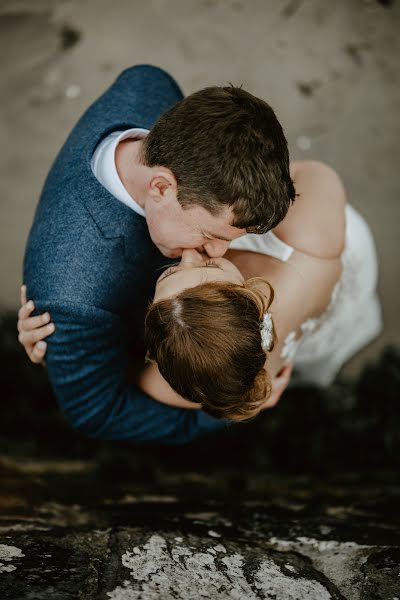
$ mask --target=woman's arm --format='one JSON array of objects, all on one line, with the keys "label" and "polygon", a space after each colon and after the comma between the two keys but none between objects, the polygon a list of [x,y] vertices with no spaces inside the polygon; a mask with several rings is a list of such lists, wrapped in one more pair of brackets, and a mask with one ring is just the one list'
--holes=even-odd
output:
[{"label": "woman's arm", "polygon": [[[200,409],[202,405],[187,400],[182,397],[172,389],[160,373],[156,364],[153,363],[146,366],[139,378],[137,383],[140,389],[149,395],[154,399],[166,404],[183,408],[194,409]],[[271,392],[266,399],[260,410],[264,410],[272,408],[277,404],[281,396],[285,390],[290,380],[293,367],[293,363],[288,363],[280,369],[276,376],[272,381],[272,387]]]},{"label": "woman's arm", "polygon": [[344,247],[345,215],[346,194],[342,181],[336,172],[329,166],[319,161],[307,160],[291,162],[291,174],[298,196],[283,220],[274,230],[275,235],[299,251],[318,258],[331,259],[339,257]]},{"label": "woman's arm", "polygon": [[200,409],[202,404],[195,403],[185,399],[175,392],[163,377],[160,372],[156,363],[150,363],[145,366],[138,379],[137,382],[138,387],[152,398],[162,403],[173,406],[191,409]]}]

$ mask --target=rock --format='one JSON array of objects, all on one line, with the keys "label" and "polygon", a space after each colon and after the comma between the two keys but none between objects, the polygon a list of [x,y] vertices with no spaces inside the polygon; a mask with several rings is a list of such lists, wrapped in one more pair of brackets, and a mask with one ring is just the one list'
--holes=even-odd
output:
[{"label": "rock", "polygon": [[384,550],[372,553],[362,567],[362,571],[364,575],[364,582],[361,600],[398,600],[400,597],[400,576],[399,572],[400,564],[400,549],[386,549]]}]

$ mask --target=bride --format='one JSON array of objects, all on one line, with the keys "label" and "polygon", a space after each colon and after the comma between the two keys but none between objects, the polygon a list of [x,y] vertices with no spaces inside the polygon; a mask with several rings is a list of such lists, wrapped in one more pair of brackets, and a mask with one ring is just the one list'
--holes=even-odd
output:
[{"label": "bride", "polygon": [[[271,394],[271,381],[293,362],[295,381],[328,385],[346,361],[381,331],[380,305],[376,295],[377,259],[371,232],[360,214],[346,202],[343,187],[337,175],[323,164],[308,161],[308,177],[296,178],[296,162],[291,170],[298,198],[281,224],[274,230],[261,235],[248,234],[233,241],[224,258],[211,258],[196,250],[184,250],[180,263],[173,265],[158,278],[153,301],[146,314],[145,335],[147,359],[138,381],[139,386],[152,397],[161,402],[190,409],[200,408],[216,417],[239,421],[248,419],[277,402],[277,394]],[[19,323],[20,339],[29,355],[44,358],[44,352],[37,343],[50,334],[41,317],[29,317],[34,307],[23,296]]]}]

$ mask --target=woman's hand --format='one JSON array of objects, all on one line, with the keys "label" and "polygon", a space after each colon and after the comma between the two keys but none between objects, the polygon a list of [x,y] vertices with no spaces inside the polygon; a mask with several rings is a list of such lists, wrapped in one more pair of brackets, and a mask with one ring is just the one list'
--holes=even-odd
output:
[{"label": "woman's hand", "polygon": [[293,363],[288,363],[282,368],[272,381],[272,388],[271,393],[267,400],[262,404],[261,410],[269,409],[274,407],[279,401],[281,396],[287,387],[288,386],[293,368]]},{"label": "woman's hand", "polygon": [[23,346],[28,356],[33,363],[40,364],[45,364],[44,359],[47,349],[47,345],[44,339],[55,332],[55,325],[51,321],[50,313],[45,313],[41,315],[32,317],[30,316],[35,307],[33,301],[27,302],[26,291],[26,285],[21,286],[21,307],[18,314],[18,319],[17,328],[19,333],[18,340]]}]

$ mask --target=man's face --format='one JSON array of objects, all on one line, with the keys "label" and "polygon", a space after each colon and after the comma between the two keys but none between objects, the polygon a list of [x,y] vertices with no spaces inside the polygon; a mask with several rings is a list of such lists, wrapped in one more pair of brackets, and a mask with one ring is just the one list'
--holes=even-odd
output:
[{"label": "man's face", "polygon": [[151,239],[163,255],[170,258],[176,258],[182,256],[183,249],[196,249],[200,252],[205,252],[209,257],[214,258],[222,257],[228,249],[229,242],[245,234],[246,230],[232,227],[233,215],[231,207],[224,206],[220,215],[214,216],[202,207],[197,205],[192,206],[184,210],[178,202],[174,193],[170,189],[170,193],[164,194],[162,200],[147,202],[146,207],[146,218]]}]

